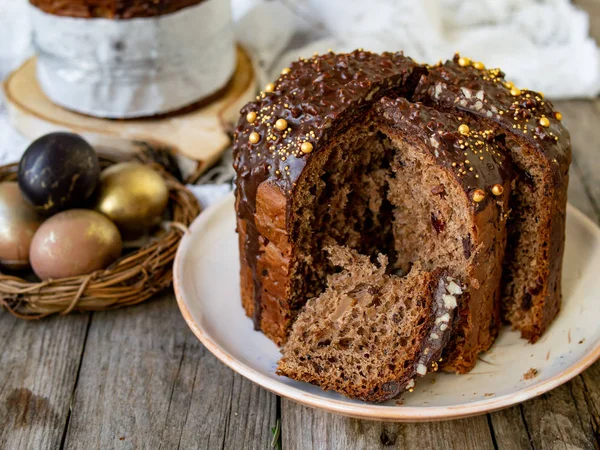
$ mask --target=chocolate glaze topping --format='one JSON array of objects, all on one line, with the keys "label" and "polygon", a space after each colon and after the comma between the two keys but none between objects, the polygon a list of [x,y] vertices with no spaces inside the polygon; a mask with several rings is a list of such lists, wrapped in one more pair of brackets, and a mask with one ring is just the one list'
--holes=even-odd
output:
[{"label": "chocolate glaze topping", "polygon": [[487,128],[471,117],[462,117],[438,111],[419,103],[412,103],[403,98],[394,99],[384,98],[374,108],[380,114],[375,114],[376,121],[386,127],[399,129],[408,137],[419,140],[426,145],[439,164],[447,168],[452,172],[468,194],[473,199],[476,189],[484,193],[482,199],[473,203],[476,208],[483,206],[496,195],[492,190],[494,186],[501,186],[513,176],[512,160],[508,151],[497,137],[495,130]]},{"label": "chocolate glaze topping", "polygon": [[544,99],[543,94],[525,89],[519,89],[505,80],[503,71],[496,69],[485,69],[481,63],[473,63],[467,58],[461,58],[458,54],[444,64],[429,68],[427,75],[423,76],[414,95],[414,100],[446,109],[458,109],[493,121],[506,130],[507,137],[525,140],[539,150],[557,169],[555,173],[557,183],[562,183],[564,174],[561,167],[568,167],[571,160],[571,149],[569,132],[561,122],[561,115],[554,110],[551,102]]},{"label": "chocolate glaze topping", "polygon": [[[258,330],[260,320],[260,285],[256,275],[256,267],[258,252],[258,235],[254,221],[256,193],[259,185],[267,179],[292,198],[295,184],[312,155],[322,147],[356,118],[367,111],[372,104],[384,95],[402,96],[412,93],[424,69],[401,53],[376,54],[360,50],[347,54],[330,53],[294,62],[274,84],[268,85],[255,102],[250,103],[241,110],[242,115],[235,130],[234,143],[234,167],[237,173],[236,183],[238,216],[246,222],[247,228],[245,248],[249,266],[253,271],[255,290],[255,306],[254,323]],[[289,201],[287,213],[287,220],[293,207]],[[285,128],[282,122],[276,123],[282,118],[285,122]]]}]

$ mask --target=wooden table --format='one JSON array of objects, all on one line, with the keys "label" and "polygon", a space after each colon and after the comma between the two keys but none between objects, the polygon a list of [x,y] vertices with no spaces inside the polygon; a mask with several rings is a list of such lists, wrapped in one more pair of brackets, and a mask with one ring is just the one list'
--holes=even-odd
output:
[{"label": "wooden table", "polygon": [[[537,398],[506,410],[474,418],[447,422],[416,424],[393,424],[350,419],[301,406],[271,394],[228,369],[205,350],[185,324],[178,310],[173,294],[169,292],[145,304],[112,312],[57,317],[37,322],[24,322],[0,311],[0,449],[197,449],[269,449],[272,438],[271,428],[280,423],[282,448],[286,450],[387,448],[458,449],[547,449],[600,448],[600,361],[567,384]],[[597,222],[600,218],[600,100],[556,102],[572,134],[574,156],[568,200]],[[600,1],[586,0],[581,2],[600,22]],[[595,20],[591,29],[598,34],[600,27]]]}]

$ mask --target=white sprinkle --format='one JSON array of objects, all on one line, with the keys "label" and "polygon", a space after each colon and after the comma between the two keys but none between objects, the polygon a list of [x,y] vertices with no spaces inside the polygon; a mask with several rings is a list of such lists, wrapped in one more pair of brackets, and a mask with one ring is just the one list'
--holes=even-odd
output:
[{"label": "white sprinkle", "polygon": [[457,301],[455,296],[451,295],[444,294],[442,297],[443,298],[444,306],[448,309],[453,309],[457,307]]},{"label": "white sprinkle", "polygon": [[481,90],[476,93],[476,97],[480,100],[483,100],[484,98],[484,92],[485,91]]},{"label": "white sprinkle", "polygon": [[447,328],[448,327],[447,324],[442,324],[440,327],[441,332],[442,331],[445,331]]},{"label": "white sprinkle", "polygon": [[471,91],[469,89],[462,87],[461,86],[461,90],[465,98],[470,99],[471,97]]},{"label": "white sprinkle", "polygon": [[419,363],[416,370],[418,374],[424,376],[427,372],[427,368],[424,364],[420,363]]},{"label": "white sprinkle", "polygon": [[463,292],[459,285],[458,285],[453,281],[452,281],[448,284],[447,289],[447,291],[451,294],[455,295],[459,295],[463,293]]},{"label": "white sprinkle", "polygon": [[439,84],[436,84],[434,96],[437,99],[442,91],[443,87],[441,83],[437,83]]},{"label": "white sprinkle", "polygon": [[439,335],[436,333],[432,333],[430,337],[431,337],[431,339],[435,340],[439,339]]},{"label": "white sprinkle", "polygon": [[447,313],[446,313],[440,317],[437,318],[435,322],[437,324],[441,323],[442,322],[449,322],[450,318],[449,314]]},{"label": "white sprinkle", "polygon": [[474,106],[474,109],[478,111],[483,107],[483,103],[481,101],[477,101]]},{"label": "white sprinkle", "polygon": [[497,113],[498,111],[498,109],[493,105],[491,105],[490,108],[493,113]]},{"label": "white sprinkle", "polygon": [[436,137],[432,136],[430,137],[430,141],[431,145],[435,148],[438,148],[439,146],[439,142],[434,138]]},{"label": "white sprinkle", "polygon": [[415,385],[414,379],[412,379],[407,383],[406,388],[407,390],[413,388]]}]

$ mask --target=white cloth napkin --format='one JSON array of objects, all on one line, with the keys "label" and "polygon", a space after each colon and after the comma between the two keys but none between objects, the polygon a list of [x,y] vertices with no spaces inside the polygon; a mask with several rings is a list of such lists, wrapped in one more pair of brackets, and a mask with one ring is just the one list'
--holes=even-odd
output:
[{"label": "white cloth napkin", "polygon": [[[457,51],[490,67],[501,67],[516,85],[542,91],[550,98],[581,97],[595,97],[600,91],[600,61],[598,48],[589,34],[589,17],[566,0],[271,0],[232,0],[237,37],[251,53],[262,84],[274,79],[292,60],[328,50],[349,51],[359,47],[375,51],[394,51],[401,50],[418,61],[432,63],[452,56]],[[31,54],[30,29],[27,14],[27,0],[0,0],[0,78],[6,75]],[[232,169],[229,152],[221,164],[203,178],[200,185],[193,188],[204,207],[213,203],[231,190]],[[18,160],[29,142],[10,127],[5,108],[0,97],[0,164]]]},{"label": "white cloth napkin", "polygon": [[339,51],[350,51],[359,47],[375,51],[393,51],[402,50],[417,61],[431,63],[450,58],[457,51],[490,67],[501,67],[517,86],[540,90],[550,98],[595,97],[600,91],[600,59],[597,45],[589,35],[589,16],[566,0],[329,0],[267,1],[263,0],[232,0],[237,14],[238,38],[253,52],[263,75],[272,80],[294,58],[311,56],[314,51],[323,52],[330,48]]}]

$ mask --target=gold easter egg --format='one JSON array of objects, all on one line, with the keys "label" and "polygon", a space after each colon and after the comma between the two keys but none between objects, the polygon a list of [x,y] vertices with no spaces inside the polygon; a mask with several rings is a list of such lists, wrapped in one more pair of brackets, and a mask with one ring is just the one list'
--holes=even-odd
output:
[{"label": "gold easter egg", "polygon": [[31,242],[36,231],[42,223],[43,219],[29,202],[25,199],[20,190],[17,182],[0,182],[0,265],[4,268],[15,270],[21,270],[29,267],[29,253]]},{"label": "gold easter egg", "polygon": [[108,216],[117,226],[125,236],[130,237],[140,234],[159,222],[162,214],[167,206],[169,194],[168,188],[163,178],[153,169],[145,165],[132,162],[115,164],[104,170],[100,176],[100,187],[94,209]]},{"label": "gold easter egg", "polygon": [[74,209],[56,214],[44,222],[35,234],[31,244],[30,253],[31,266],[38,277],[43,280],[64,278],[84,275],[100,269],[104,269],[113,262],[121,255],[122,243],[120,234],[116,226],[104,215],[92,210]]}]

